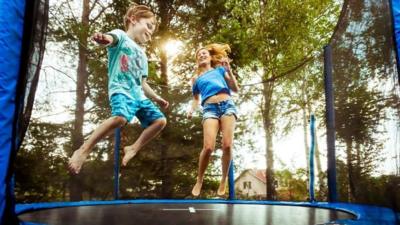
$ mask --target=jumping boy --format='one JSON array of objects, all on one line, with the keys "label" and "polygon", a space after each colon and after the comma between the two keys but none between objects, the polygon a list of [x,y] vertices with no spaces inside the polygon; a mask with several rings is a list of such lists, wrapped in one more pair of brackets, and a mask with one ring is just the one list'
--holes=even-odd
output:
[{"label": "jumping boy", "polygon": [[169,103],[155,93],[146,81],[148,74],[148,64],[146,55],[144,51],[139,45],[150,41],[156,26],[156,21],[155,16],[149,7],[135,4],[129,8],[124,18],[125,31],[117,29],[107,33],[95,33],[91,39],[99,44],[107,47],[108,53],[108,93],[112,112],[112,116],[106,120],[94,131],[86,142],[78,149],[73,154],[69,161],[69,170],[77,175],[80,171],[82,166],[95,144],[115,129],[124,126],[136,116],[139,120],[144,130],[134,144],[125,147],[122,163],[125,167],[129,160],[133,158],[142,147],[152,139],[157,136],[166,125],[166,119],[162,112],[153,103],[150,98],[164,108],[168,107]]}]

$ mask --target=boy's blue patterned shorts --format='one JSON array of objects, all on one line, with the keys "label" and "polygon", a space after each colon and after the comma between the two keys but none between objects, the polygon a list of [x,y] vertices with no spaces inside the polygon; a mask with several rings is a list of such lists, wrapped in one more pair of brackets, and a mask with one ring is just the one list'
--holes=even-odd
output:
[{"label": "boy's blue patterned shorts", "polygon": [[112,111],[112,116],[121,116],[125,118],[129,123],[135,115],[139,120],[143,128],[147,128],[150,124],[156,120],[161,118],[165,118],[164,114],[160,110],[152,101],[148,99],[142,100],[134,100],[130,98],[123,94],[115,94],[111,96],[110,104]]},{"label": "boy's blue patterned shorts", "polygon": [[211,118],[219,119],[223,116],[234,115],[235,119],[237,119],[237,111],[234,102],[230,99],[228,100],[223,101],[216,103],[205,103],[203,107],[203,123],[206,119]]}]

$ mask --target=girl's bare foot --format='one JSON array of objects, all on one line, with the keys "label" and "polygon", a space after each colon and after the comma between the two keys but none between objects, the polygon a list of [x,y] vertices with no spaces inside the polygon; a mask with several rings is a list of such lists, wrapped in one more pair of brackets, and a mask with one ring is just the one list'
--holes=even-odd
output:
[{"label": "girl's bare foot", "polygon": [[69,158],[68,167],[69,169],[72,173],[77,174],[79,173],[82,167],[82,166],[86,159],[88,155],[83,149],[79,149],[75,151],[70,159]]},{"label": "girl's bare foot", "polygon": [[125,166],[126,166],[129,161],[137,154],[137,151],[133,148],[135,147],[128,146],[124,148],[124,156],[122,161],[122,165]]},{"label": "girl's bare foot", "polygon": [[220,196],[221,196],[225,195],[226,189],[226,187],[225,182],[221,182],[217,191],[217,195]]},{"label": "girl's bare foot", "polygon": [[192,190],[192,195],[196,197],[198,197],[200,194],[202,186],[202,183],[198,182],[196,182],[196,183]]}]

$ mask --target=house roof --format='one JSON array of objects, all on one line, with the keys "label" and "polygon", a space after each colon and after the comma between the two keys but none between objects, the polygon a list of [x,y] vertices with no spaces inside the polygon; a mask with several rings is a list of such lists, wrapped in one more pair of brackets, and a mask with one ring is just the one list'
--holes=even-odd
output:
[{"label": "house roof", "polygon": [[265,183],[266,183],[266,170],[265,170],[257,169],[259,170],[254,170],[255,174],[256,177]]},{"label": "house roof", "polygon": [[235,180],[235,182],[240,178],[247,173],[248,173],[259,180],[264,183],[266,183],[266,170],[264,169],[245,169]]}]

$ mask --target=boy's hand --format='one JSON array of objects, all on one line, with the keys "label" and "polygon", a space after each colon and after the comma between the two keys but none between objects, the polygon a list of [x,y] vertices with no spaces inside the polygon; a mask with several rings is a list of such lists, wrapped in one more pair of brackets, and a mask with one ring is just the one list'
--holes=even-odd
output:
[{"label": "boy's hand", "polygon": [[169,102],[162,98],[161,97],[157,97],[155,100],[161,107],[165,109],[168,108],[169,104]]},{"label": "boy's hand", "polygon": [[101,33],[95,33],[91,38],[91,39],[99,44],[104,45],[108,45],[112,43],[113,41],[111,36],[109,35],[108,35]]}]

